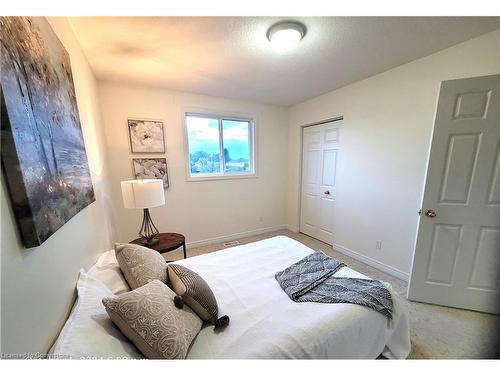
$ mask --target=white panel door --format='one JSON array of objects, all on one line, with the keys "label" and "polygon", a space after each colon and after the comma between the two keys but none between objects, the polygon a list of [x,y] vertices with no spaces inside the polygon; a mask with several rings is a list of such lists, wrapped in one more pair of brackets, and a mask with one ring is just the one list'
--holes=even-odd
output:
[{"label": "white panel door", "polygon": [[303,128],[303,150],[301,206],[300,231],[329,244],[333,244],[333,222],[334,204],[336,197],[336,171],[339,148],[339,121],[335,122]]},{"label": "white panel door", "polygon": [[408,294],[408,299],[499,314],[500,284],[500,119],[499,113],[500,101],[500,74],[482,77],[442,82],[437,110],[421,214]]}]

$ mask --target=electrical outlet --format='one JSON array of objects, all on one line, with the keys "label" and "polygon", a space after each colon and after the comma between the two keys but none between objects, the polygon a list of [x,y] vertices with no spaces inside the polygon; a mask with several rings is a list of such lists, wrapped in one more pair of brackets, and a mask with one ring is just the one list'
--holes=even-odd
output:
[{"label": "electrical outlet", "polygon": [[381,250],[382,248],[382,242],[381,240],[377,240],[376,243],[376,250]]}]

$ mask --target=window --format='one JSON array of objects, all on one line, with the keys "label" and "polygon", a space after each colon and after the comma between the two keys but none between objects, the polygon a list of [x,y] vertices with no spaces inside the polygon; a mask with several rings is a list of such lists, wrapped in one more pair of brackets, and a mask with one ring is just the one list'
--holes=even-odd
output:
[{"label": "window", "polygon": [[188,151],[188,161],[189,177],[193,179],[212,178],[222,177],[223,178],[249,176],[255,176],[253,138],[254,131],[252,119],[190,113],[186,113],[186,128]]}]

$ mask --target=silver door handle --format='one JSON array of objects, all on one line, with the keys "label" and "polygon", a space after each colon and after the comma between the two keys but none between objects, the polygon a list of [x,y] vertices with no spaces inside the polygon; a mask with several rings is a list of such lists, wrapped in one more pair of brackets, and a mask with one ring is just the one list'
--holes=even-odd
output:
[{"label": "silver door handle", "polygon": [[434,210],[430,209],[428,210],[426,210],[425,215],[428,217],[433,218],[437,216],[436,212]]},{"label": "silver door handle", "polygon": [[328,190],[323,193],[326,195],[330,195],[330,190],[329,192]]}]

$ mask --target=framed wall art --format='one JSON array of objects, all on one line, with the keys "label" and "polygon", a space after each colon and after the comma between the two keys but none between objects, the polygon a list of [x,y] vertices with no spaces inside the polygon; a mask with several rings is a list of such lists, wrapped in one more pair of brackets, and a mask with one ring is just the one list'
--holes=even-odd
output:
[{"label": "framed wall art", "polygon": [[128,119],[128,128],[131,147],[131,153],[164,153],[165,151],[164,133],[163,128],[163,122],[159,121],[139,119]]},{"label": "framed wall art", "polygon": [[79,116],[69,55],[44,17],[0,17],[0,34],[1,130],[1,156],[3,171],[15,218],[25,247],[39,246],[74,216],[95,200],[94,193]]},{"label": "framed wall art", "polygon": [[163,180],[164,189],[169,187],[169,183],[166,158],[133,158],[133,169],[134,175],[136,179],[159,179]]}]

